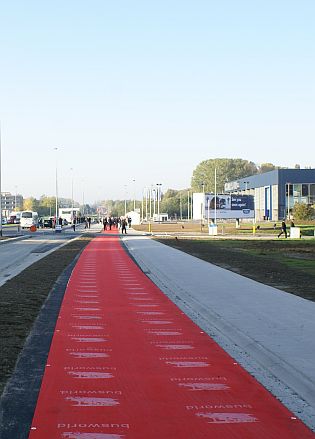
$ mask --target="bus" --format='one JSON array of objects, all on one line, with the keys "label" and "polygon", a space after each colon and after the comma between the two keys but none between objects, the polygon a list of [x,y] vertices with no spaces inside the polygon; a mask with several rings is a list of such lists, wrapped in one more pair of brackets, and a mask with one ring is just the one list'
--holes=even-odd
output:
[{"label": "bus", "polygon": [[67,221],[68,224],[72,223],[74,218],[76,218],[76,219],[80,217],[80,208],[59,208],[59,218],[63,218],[62,219]]},{"label": "bus", "polygon": [[20,217],[20,225],[22,229],[25,228],[29,228],[34,225],[35,226],[37,227],[38,225],[38,213],[33,211],[22,211]]}]

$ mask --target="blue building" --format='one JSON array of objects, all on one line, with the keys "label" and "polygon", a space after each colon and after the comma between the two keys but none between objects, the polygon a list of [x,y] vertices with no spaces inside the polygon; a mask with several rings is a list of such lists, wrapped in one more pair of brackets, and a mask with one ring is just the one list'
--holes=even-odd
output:
[{"label": "blue building", "polygon": [[315,205],[315,169],[277,169],[266,173],[249,176],[235,181],[229,182],[225,184],[225,192],[252,195],[254,196],[255,208],[255,217],[256,221],[269,220],[273,221],[291,217],[293,208],[296,203],[304,203],[310,205]]}]

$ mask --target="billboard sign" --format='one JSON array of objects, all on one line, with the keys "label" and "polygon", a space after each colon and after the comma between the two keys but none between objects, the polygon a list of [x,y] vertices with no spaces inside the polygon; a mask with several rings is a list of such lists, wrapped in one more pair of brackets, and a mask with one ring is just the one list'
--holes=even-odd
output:
[{"label": "billboard sign", "polygon": [[[205,194],[205,218],[214,218],[215,216],[219,219],[253,218],[254,218],[254,197],[250,195],[220,195],[218,194],[215,198],[214,194]],[[216,204],[216,213],[215,210],[215,202]]]}]

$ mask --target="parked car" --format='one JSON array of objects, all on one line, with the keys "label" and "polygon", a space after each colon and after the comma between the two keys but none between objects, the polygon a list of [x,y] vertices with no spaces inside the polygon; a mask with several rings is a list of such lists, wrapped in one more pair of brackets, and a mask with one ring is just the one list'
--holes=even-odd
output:
[{"label": "parked car", "polygon": [[52,228],[53,226],[53,219],[51,218],[47,218],[43,219],[43,227],[46,228]]}]

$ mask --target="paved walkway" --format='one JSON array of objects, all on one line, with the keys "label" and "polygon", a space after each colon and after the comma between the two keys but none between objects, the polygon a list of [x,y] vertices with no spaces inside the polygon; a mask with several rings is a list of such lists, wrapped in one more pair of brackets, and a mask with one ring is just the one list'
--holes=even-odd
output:
[{"label": "paved walkway", "polygon": [[124,243],[131,254],[147,275],[179,306],[199,325],[219,342],[222,346],[292,410],[315,430],[315,303],[259,283],[196,258],[143,236],[135,235],[124,238]]}]

